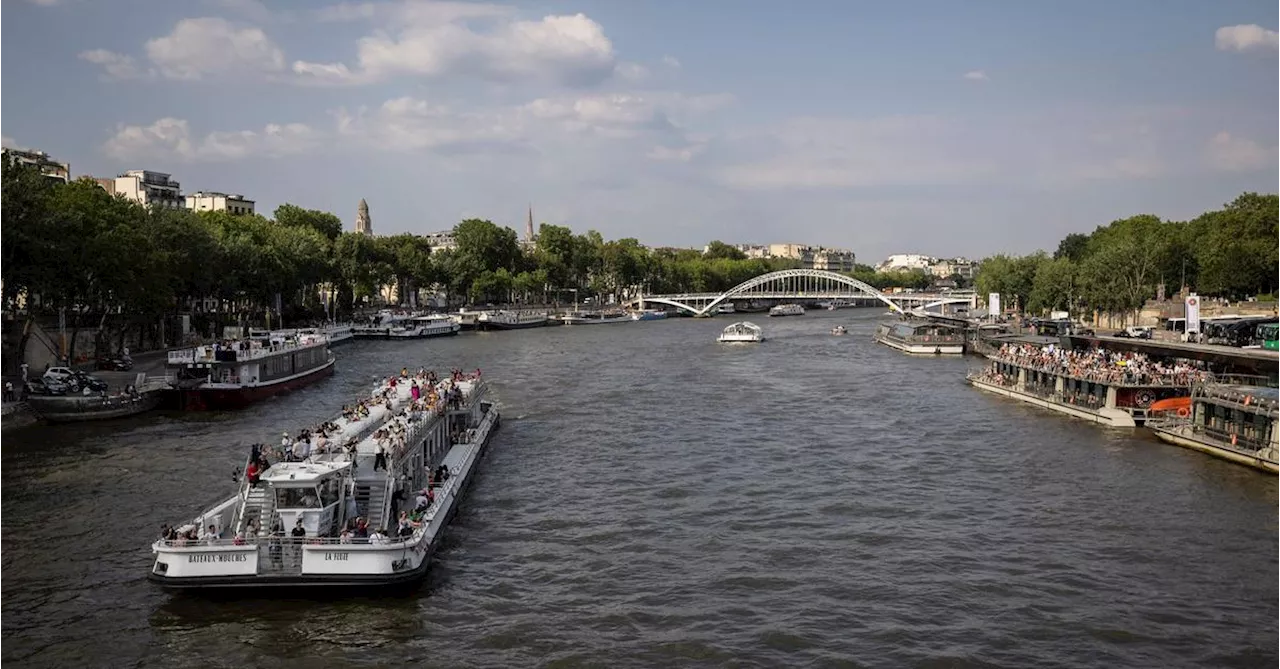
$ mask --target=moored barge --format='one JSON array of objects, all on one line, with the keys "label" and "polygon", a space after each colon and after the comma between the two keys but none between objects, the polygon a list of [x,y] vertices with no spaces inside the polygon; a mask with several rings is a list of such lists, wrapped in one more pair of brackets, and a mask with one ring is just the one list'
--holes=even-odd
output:
[{"label": "moored barge", "polygon": [[963,329],[949,324],[929,320],[880,322],[873,338],[877,342],[906,353],[916,355],[959,355],[965,352],[965,335]]},{"label": "moored barge", "polygon": [[1280,418],[1280,404],[1277,389],[1225,382],[1208,382],[1197,384],[1188,404],[1159,416],[1154,416],[1145,424],[1161,441],[1207,453],[1216,457],[1274,474],[1280,472],[1277,457],[1280,452],[1280,430],[1277,423]]},{"label": "moored barge", "polygon": [[475,480],[480,460],[501,417],[480,377],[456,375],[440,384],[421,375],[378,388],[360,411],[329,421],[331,447],[321,448],[300,461],[274,463],[244,480],[235,494],[152,544],[155,560],[147,578],[167,590],[214,590],[409,587],[424,577],[434,553],[468,486]]},{"label": "moored barge", "polygon": [[335,358],[329,349],[327,336],[300,334],[281,340],[273,338],[268,342],[245,340],[172,351],[168,354],[167,371],[178,400],[178,408],[186,410],[217,410],[242,408],[254,402],[313,383],[334,373]]},{"label": "moored barge", "polygon": [[1207,377],[1206,373],[1188,365],[1168,366],[1150,361],[1140,354],[1117,354],[1098,349],[1082,352],[1063,349],[1055,346],[1015,345],[1006,344],[988,355],[990,363],[984,368],[967,376],[967,381],[975,388],[1112,427],[1133,427],[1145,421],[1152,406],[1161,401],[1189,397],[1193,383]]}]

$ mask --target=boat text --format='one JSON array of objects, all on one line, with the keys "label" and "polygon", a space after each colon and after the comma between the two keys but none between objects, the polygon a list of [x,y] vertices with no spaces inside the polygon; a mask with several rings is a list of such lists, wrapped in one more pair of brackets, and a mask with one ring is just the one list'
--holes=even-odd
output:
[{"label": "boat text", "polygon": [[349,560],[349,553],[345,552],[324,552],[324,560],[329,561],[345,561]]},{"label": "boat text", "polygon": [[188,563],[194,563],[225,562],[243,562],[247,561],[247,555],[242,553],[207,553],[203,554],[198,554],[188,555]]}]

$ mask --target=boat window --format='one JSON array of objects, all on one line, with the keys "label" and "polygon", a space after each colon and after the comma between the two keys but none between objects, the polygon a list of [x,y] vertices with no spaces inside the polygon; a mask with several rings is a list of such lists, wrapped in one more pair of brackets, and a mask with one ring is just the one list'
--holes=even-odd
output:
[{"label": "boat window", "polygon": [[280,508],[292,509],[305,508],[319,508],[320,506],[317,490],[313,488],[281,488],[277,490],[277,506]]},{"label": "boat window", "polygon": [[327,506],[336,503],[339,498],[339,483],[337,478],[329,478],[323,484],[321,488],[321,506]]}]

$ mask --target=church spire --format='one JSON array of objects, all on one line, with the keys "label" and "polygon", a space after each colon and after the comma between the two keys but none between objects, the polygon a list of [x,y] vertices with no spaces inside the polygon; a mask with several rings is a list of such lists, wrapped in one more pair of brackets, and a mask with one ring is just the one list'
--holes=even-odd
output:
[{"label": "church spire", "polygon": [[525,233],[526,241],[531,242],[534,240],[534,229],[532,207],[530,203],[528,212],[528,216]]},{"label": "church spire", "polygon": [[363,197],[358,204],[356,223],[356,233],[372,236],[373,235],[370,215],[368,205]]}]

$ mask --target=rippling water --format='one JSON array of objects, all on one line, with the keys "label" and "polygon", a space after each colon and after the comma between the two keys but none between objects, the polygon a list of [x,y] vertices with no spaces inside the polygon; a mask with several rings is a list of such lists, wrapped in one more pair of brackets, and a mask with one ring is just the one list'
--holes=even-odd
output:
[{"label": "rippling water", "polygon": [[[1159,443],[1141,432],[1110,431],[980,393],[962,383],[969,360],[908,358],[869,341],[877,309],[776,320],[754,315],[771,339],[756,348],[715,345],[724,318],[477,334],[420,342],[359,342],[339,348],[339,374],[323,383],[236,414],[155,415],[127,423],[37,428],[3,438],[3,661],[17,667],[645,666],[1274,667],[1277,662],[1277,478]],[[227,494],[249,443],[320,421],[375,378],[403,366],[483,368],[504,410],[504,425],[420,592],[393,599],[223,601],[165,595],[146,582],[149,543],[163,522],[174,521]],[[850,323],[847,338],[826,334],[836,322]]]}]

